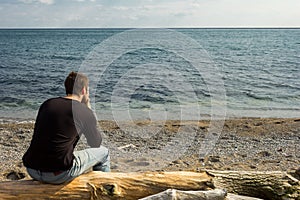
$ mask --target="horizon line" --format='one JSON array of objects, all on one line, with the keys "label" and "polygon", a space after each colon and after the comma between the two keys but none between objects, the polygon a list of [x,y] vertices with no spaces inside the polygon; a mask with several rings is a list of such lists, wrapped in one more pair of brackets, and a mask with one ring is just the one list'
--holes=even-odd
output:
[{"label": "horizon line", "polygon": [[260,26],[215,26],[216,27],[212,26],[204,27],[205,26],[201,27],[0,27],[0,29],[300,29],[300,26],[294,26],[296,27],[290,26],[285,26],[287,27],[281,26],[264,26],[266,27]]}]

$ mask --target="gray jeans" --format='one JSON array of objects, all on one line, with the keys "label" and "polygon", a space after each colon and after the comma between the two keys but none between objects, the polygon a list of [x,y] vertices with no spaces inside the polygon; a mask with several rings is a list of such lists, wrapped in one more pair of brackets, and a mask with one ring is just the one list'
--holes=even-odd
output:
[{"label": "gray jeans", "polygon": [[38,170],[27,168],[28,174],[34,179],[46,183],[57,184],[61,184],[72,180],[83,173],[92,169],[96,171],[110,172],[110,158],[108,149],[103,146],[98,147],[100,148],[91,148],[79,151],[75,151],[74,154],[75,158],[74,158],[72,167],[68,170],[57,173],[49,172],[42,172]]}]

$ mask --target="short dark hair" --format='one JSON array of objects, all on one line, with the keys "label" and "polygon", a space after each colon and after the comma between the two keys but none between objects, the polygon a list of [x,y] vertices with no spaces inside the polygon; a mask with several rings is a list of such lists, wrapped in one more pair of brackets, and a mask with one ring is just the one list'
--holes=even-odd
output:
[{"label": "short dark hair", "polygon": [[86,87],[87,89],[88,85],[88,77],[83,74],[72,71],[67,77],[64,83],[67,96],[69,94],[73,94],[80,95],[83,88]]}]

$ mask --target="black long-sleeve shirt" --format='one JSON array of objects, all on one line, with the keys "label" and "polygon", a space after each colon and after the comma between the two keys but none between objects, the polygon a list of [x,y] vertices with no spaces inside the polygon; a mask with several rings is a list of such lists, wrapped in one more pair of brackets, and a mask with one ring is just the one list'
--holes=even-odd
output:
[{"label": "black long-sleeve shirt", "polygon": [[92,111],[85,105],[77,101],[60,97],[47,100],[41,106],[38,113],[35,124],[34,132],[29,149],[26,152],[23,157],[23,162],[26,167],[47,172],[52,172],[70,169],[73,163],[74,156],[73,153],[75,147],[79,139],[81,134],[84,134],[90,147],[99,147],[102,141],[101,135],[97,128],[97,121]]}]

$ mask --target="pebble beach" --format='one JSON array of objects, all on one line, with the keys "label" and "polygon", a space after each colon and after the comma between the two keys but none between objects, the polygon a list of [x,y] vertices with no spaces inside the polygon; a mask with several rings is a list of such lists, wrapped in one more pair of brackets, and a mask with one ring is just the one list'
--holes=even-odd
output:
[{"label": "pebble beach", "polygon": [[[167,121],[162,124],[157,122],[145,121],[128,122],[127,127],[133,126],[137,127],[141,127],[141,130],[151,132],[155,128],[159,129],[156,133],[147,137],[143,137],[139,136],[139,130],[135,129],[130,133],[127,132],[114,121],[99,121],[99,127],[103,135],[103,144],[110,149],[111,159],[111,170],[117,172],[148,171],[202,171],[206,169],[227,170],[280,171],[286,171],[295,172],[300,166],[300,118],[234,118],[230,119],[226,119],[218,138],[212,149],[203,157],[199,157],[199,152],[208,133],[210,122],[209,120],[194,121]],[[34,121],[30,121],[11,119],[0,119],[0,157],[1,155],[0,181],[30,179],[22,163],[22,157],[29,145],[33,133]],[[190,132],[193,136],[180,154],[174,151],[169,153],[170,156],[163,157],[159,156],[159,152],[165,151],[165,147],[180,130],[185,130]],[[87,148],[84,137],[76,147],[76,150]]]}]

